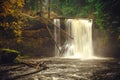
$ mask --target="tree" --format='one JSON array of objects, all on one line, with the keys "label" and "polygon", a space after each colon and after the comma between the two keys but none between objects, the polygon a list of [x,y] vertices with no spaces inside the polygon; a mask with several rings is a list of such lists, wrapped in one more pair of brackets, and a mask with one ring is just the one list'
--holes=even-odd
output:
[{"label": "tree", "polygon": [[[93,19],[95,23],[98,27],[99,28],[103,30],[103,29],[108,28],[105,26],[110,26],[111,24],[111,22],[109,22],[110,20],[114,18],[114,17],[112,18],[110,17],[114,15],[115,17],[114,13],[115,14],[119,13],[115,11],[116,9],[115,7],[119,5],[120,3],[120,1],[116,0],[105,0],[107,1],[103,0],[55,0],[57,1],[52,0],[52,10],[58,14],[60,16],[76,17],[87,18]],[[116,8],[119,9],[119,8],[120,7]]]},{"label": "tree", "polygon": [[0,35],[3,37],[7,38],[20,37],[21,35],[21,31],[23,30],[21,30],[23,25],[23,21],[24,19],[22,15],[22,8],[24,4],[24,0],[1,0],[0,3],[0,33],[1,31]]}]

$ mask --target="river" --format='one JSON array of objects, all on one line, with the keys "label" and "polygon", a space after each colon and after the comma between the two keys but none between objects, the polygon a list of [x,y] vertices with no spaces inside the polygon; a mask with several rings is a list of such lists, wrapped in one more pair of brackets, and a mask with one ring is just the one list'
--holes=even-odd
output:
[{"label": "river", "polygon": [[4,65],[0,65],[0,80],[120,80],[120,60],[116,59],[105,59],[87,60],[74,59],[56,58],[44,58],[40,59],[36,58],[38,59],[26,59],[26,61],[44,62],[47,67],[48,68],[42,69],[44,70],[37,71],[37,69],[23,64],[14,64]]}]

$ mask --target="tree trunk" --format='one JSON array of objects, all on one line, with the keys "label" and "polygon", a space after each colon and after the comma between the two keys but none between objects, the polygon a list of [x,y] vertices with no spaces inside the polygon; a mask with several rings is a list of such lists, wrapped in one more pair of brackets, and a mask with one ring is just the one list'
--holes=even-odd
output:
[{"label": "tree trunk", "polygon": [[50,0],[48,0],[48,17],[50,20]]}]

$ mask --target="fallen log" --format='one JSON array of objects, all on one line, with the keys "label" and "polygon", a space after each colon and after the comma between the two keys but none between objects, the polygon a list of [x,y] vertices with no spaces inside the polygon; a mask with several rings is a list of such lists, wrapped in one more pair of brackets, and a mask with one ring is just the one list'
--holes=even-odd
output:
[{"label": "fallen log", "polygon": [[43,70],[48,68],[46,64],[47,63],[41,62],[36,62],[30,61],[32,62],[27,61],[19,60],[20,63],[28,66],[29,67],[30,67],[40,70],[38,69],[42,69]]},{"label": "fallen log", "polygon": [[55,44],[61,55],[61,50],[60,50],[58,45],[54,39],[54,36],[53,38],[52,33],[47,25],[46,26],[46,27],[49,33]]},{"label": "fallen log", "polygon": [[64,34],[68,36],[69,38],[74,39],[73,37],[69,35],[66,31],[58,27],[57,25],[53,24],[54,23],[50,20],[47,20],[53,25],[55,26],[53,27],[57,27],[56,28],[61,30]]}]

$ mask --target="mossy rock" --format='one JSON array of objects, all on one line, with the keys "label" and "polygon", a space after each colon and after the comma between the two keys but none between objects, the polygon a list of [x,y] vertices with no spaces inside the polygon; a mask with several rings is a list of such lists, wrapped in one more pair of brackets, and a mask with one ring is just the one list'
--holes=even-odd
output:
[{"label": "mossy rock", "polygon": [[10,63],[15,62],[13,61],[17,58],[16,57],[21,53],[15,50],[7,49],[0,49],[0,62],[3,63]]}]

